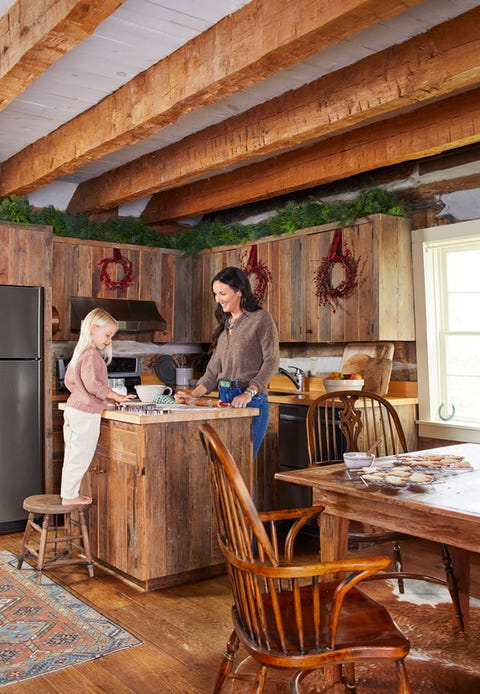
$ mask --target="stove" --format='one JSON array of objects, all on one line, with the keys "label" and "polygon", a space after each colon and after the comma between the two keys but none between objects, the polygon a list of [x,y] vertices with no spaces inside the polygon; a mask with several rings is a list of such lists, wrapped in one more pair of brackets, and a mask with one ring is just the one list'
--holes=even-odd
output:
[{"label": "stove", "polygon": [[[128,394],[136,394],[135,385],[141,385],[141,366],[139,357],[113,357],[111,362],[107,367],[108,374],[109,378],[124,378]],[[64,384],[65,371],[71,358],[59,358],[57,361],[57,391],[69,393]]]}]

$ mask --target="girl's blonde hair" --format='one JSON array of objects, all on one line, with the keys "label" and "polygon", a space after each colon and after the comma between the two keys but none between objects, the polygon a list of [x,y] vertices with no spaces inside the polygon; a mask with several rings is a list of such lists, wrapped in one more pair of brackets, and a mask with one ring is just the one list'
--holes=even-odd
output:
[{"label": "girl's blonde hair", "polygon": [[[111,324],[118,330],[118,323],[109,313],[102,309],[97,308],[89,312],[86,317],[82,320],[79,338],[68,366],[74,367],[83,351],[94,344],[90,330],[92,325],[100,327],[105,327]],[[107,364],[110,364],[112,357],[112,342],[105,349],[100,351],[101,354]]]}]

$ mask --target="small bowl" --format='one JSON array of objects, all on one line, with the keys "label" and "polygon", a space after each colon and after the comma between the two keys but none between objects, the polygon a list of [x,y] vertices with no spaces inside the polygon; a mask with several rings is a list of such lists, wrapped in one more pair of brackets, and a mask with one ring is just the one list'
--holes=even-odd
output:
[{"label": "small bowl", "polygon": [[346,467],[350,469],[357,469],[369,467],[372,465],[375,458],[374,454],[371,454],[363,452],[348,452],[343,454],[343,457]]},{"label": "small bowl", "polygon": [[364,383],[364,379],[323,379],[323,382],[326,392],[332,392],[344,390],[351,390],[360,391],[363,387]]},{"label": "small bowl", "polygon": [[169,387],[164,385],[136,385],[135,389],[140,400],[145,403],[152,403],[156,397],[157,398],[162,395],[171,395],[173,390]]}]

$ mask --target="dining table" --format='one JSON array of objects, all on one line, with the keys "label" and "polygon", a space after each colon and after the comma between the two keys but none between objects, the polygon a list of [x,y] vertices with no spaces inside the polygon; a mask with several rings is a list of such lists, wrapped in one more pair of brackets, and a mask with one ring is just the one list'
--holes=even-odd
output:
[{"label": "dining table", "polygon": [[[465,443],[412,452],[401,456],[400,464],[407,464],[404,459],[438,460],[446,456],[453,461],[463,461],[462,466],[448,465],[425,477],[430,481],[391,484],[383,479],[379,481],[366,470],[350,470],[342,463],[312,465],[304,469],[275,473],[275,479],[310,487],[313,493],[313,504],[324,505],[324,510],[320,515],[320,559],[327,562],[346,558],[348,551],[348,522],[354,520],[447,545],[449,549],[457,582],[464,624],[468,626],[470,593],[470,554],[480,552],[480,445]],[[395,456],[375,459],[375,469],[387,471],[399,463]]]}]

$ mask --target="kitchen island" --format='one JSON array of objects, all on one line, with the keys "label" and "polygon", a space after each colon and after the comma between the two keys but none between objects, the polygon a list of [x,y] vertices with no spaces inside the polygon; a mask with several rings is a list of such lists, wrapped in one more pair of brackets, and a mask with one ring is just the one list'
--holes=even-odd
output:
[{"label": "kitchen island", "polygon": [[218,432],[237,461],[247,485],[251,488],[253,475],[251,434],[251,417],[259,412],[255,408],[178,407],[152,416],[107,408],[102,415],[100,438],[94,459],[82,484],[82,492],[94,499],[89,512],[89,529],[92,554],[98,561],[147,590],[151,590],[208,577],[224,572],[224,562],[216,538],[216,524],[211,499],[208,468],[198,431],[200,422],[209,422]]}]

